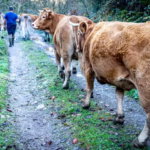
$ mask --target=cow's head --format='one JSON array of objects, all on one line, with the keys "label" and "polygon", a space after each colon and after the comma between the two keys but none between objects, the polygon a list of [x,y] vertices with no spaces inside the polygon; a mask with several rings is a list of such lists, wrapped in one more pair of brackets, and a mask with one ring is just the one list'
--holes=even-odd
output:
[{"label": "cow's head", "polygon": [[52,29],[53,24],[53,20],[55,13],[48,8],[46,8],[42,11],[44,12],[41,12],[39,17],[32,23],[32,27],[35,29],[40,30],[46,30],[44,31],[48,30],[46,31],[50,30],[51,27]]},{"label": "cow's head", "polygon": [[[73,26],[75,34],[77,48],[77,52],[81,52],[82,53],[85,42],[92,30],[95,24],[96,23],[94,23],[90,20],[88,20],[78,23],[77,22],[79,22],[79,20],[77,21],[76,19],[76,23],[74,21],[75,21],[75,19],[74,18],[70,18],[69,23]],[[74,20],[73,22],[72,20],[73,20]]]}]

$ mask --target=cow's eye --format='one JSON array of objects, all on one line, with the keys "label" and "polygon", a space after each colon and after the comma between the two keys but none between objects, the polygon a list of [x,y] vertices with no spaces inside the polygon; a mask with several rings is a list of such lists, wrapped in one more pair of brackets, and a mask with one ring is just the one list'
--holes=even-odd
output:
[{"label": "cow's eye", "polygon": [[42,16],[42,18],[47,18],[44,16]]}]

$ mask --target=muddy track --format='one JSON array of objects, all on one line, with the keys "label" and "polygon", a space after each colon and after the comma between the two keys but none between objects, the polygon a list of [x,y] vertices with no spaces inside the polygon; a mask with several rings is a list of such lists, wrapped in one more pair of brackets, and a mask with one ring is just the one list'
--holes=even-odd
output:
[{"label": "muddy track", "polygon": [[72,138],[67,139],[63,138],[67,135],[71,138],[68,127],[64,127],[59,119],[57,119],[57,116],[52,114],[54,110],[53,110],[52,106],[45,106],[45,102],[50,98],[46,95],[49,95],[48,85],[45,85],[44,89],[39,89],[40,84],[37,80],[38,72],[37,68],[31,64],[27,56],[20,47],[19,43],[15,43],[15,46],[12,48],[8,48],[10,67],[9,87],[9,91],[10,96],[8,101],[10,102],[10,108],[14,114],[15,118],[13,124],[16,131],[16,144],[15,142],[16,148],[13,149],[24,150],[58,150],[75,149],[79,149],[72,144]]}]

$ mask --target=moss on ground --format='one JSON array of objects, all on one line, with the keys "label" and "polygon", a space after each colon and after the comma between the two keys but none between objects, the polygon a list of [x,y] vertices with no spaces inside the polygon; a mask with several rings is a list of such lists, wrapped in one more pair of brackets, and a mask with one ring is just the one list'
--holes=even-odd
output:
[{"label": "moss on ground", "polygon": [[[49,87],[50,95],[49,101],[47,102],[47,106],[52,105],[55,107],[56,112],[60,118],[65,117],[65,121],[64,126],[69,126],[72,134],[72,138],[78,138],[78,145],[84,149],[97,150],[132,150],[136,149],[131,146],[132,140],[138,135],[137,130],[133,126],[129,125],[124,126],[114,125],[112,124],[113,117],[110,113],[103,110],[93,100],[91,103],[91,110],[83,110],[81,107],[81,97],[85,95],[85,92],[80,89],[73,81],[70,81],[70,90],[62,90],[62,79],[58,75],[57,68],[53,61],[43,52],[45,51],[40,50],[36,44],[31,42],[21,42],[21,46],[30,59],[32,64],[37,68],[38,74],[37,79],[42,83],[40,84],[48,83]],[[146,150],[147,148],[143,148]]]}]

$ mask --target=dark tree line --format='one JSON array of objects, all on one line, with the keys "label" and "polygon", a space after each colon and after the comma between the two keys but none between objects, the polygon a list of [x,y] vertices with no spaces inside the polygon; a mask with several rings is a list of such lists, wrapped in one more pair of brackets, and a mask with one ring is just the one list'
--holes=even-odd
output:
[{"label": "dark tree line", "polygon": [[94,21],[97,22],[101,19],[110,21],[113,20],[130,21],[141,22],[145,21],[150,20],[150,0],[0,0],[0,11],[4,13],[8,11],[9,6],[13,6],[16,13],[23,13],[38,14],[37,10],[43,10],[43,8],[48,7],[57,13],[73,15],[82,15],[88,17]]}]

